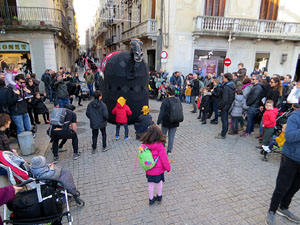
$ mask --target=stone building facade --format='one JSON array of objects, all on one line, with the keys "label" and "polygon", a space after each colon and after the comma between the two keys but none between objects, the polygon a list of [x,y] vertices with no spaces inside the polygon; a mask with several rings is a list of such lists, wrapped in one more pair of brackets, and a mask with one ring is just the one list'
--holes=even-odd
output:
[{"label": "stone building facade", "polygon": [[[300,80],[300,17],[298,12],[300,8],[300,2],[292,0],[186,0],[179,1],[165,0],[140,0],[114,1],[108,0],[101,3],[96,19],[95,36],[97,53],[100,58],[113,51],[127,49],[130,38],[138,37],[144,41],[144,57],[152,69],[161,67],[169,72],[181,71],[185,74],[196,70],[207,62],[213,62],[215,73],[237,71],[237,65],[242,61],[250,74],[256,66],[262,70],[267,70],[270,75],[277,73],[281,75],[290,74]],[[168,53],[168,58],[161,63],[160,53],[162,50]],[[224,58],[230,58],[232,62],[231,66],[224,67]],[[159,42],[161,36],[163,41],[162,48]]]},{"label": "stone building facade", "polygon": [[[0,6],[0,31],[1,29],[0,42],[1,47],[6,45],[11,47],[7,49],[0,48],[0,58],[5,60],[8,63],[13,63],[21,66],[22,62],[21,56],[25,55],[31,60],[32,72],[36,73],[39,77],[43,74],[46,69],[58,70],[60,66],[72,68],[78,55],[78,39],[76,19],[73,4],[73,0],[19,0],[11,1],[2,0]],[[11,46],[21,45],[27,48],[17,49]]]}]

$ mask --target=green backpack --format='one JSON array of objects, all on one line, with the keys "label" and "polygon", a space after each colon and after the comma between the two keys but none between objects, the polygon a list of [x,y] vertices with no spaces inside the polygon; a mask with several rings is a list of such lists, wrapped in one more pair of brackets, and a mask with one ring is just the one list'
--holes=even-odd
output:
[{"label": "green backpack", "polygon": [[[153,156],[151,152],[147,146],[143,144],[139,147],[139,148],[137,156],[137,160],[138,160],[141,167],[146,171],[152,169],[156,164],[159,157],[157,157],[155,161],[153,158]],[[135,167],[136,169],[136,164]]]}]

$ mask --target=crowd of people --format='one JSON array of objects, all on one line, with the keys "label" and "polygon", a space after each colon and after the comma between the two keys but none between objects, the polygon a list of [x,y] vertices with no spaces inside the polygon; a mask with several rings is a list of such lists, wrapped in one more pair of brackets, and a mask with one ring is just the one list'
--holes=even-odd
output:
[{"label": "crowd of people", "polygon": [[[297,134],[289,138],[290,123],[281,127],[280,133],[274,132],[277,124],[277,116],[290,110],[297,111],[299,107],[300,89],[300,81],[294,82],[291,75],[281,76],[277,74],[270,76],[266,73],[256,70],[248,76],[245,67],[241,62],[236,73],[205,74],[201,71],[184,76],[181,72],[175,71],[172,75],[165,71],[149,72],[149,96],[162,102],[158,118],[157,125],[161,125],[161,130],[153,123],[148,105],[143,106],[139,120],[135,125],[136,137],[152,151],[153,155],[162,157],[164,162],[154,169],[155,172],[147,172],[147,177],[149,184],[149,204],[153,205],[156,200],[161,201],[162,183],[164,179],[163,172],[171,170],[167,156],[171,154],[175,137],[176,129],[183,120],[183,115],[181,103],[191,104],[191,113],[199,113],[196,118],[205,126],[208,122],[212,125],[222,124],[220,133],[215,136],[216,139],[226,139],[227,135],[238,135],[241,130],[240,138],[246,138],[254,132],[255,123],[259,125],[258,141],[257,148],[261,149],[264,155],[270,153],[275,145],[285,153],[281,163],[283,172],[279,172],[277,184],[268,215],[268,224],[273,224],[272,219],[280,204],[282,206],[279,210],[282,214],[295,216],[287,209],[292,198],[291,193],[295,194],[300,188],[299,182],[292,187],[286,187],[283,182],[293,183],[298,176],[295,171],[299,170],[300,153],[291,154],[294,144],[282,145],[291,140],[296,143],[300,141]],[[72,139],[75,161],[81,155],[78,150],[77,123],[77,117],[72,104],[75,98],[78,99],[78,106],[81,106],[82,93],[81,82],[77,72],[73,73],[68,69],[61,67],[59,71],[46,70],[40,79],[44,83],[45,93],[39,93],[40,80],[36,78],[36,74],[23,74],[11,63],[0,75],[0,112],[10,116],[16,127],[16,135],[26,131],[32,131],[33,135],[36,131],[36,124],[40,123],[39,115],[43,116],[44,123],[51,125],[48,133],[52,141],[52,148],[55,164],[59,159],[59,153],[68,139]],[[79,62],[88,64],[84,77],[89,93],[89,97],[95,97],[88,105],[86,112],[92,131],[92,154],[96,153],[99,129],[102,135],[102,152],[108,151],[106,128],[109,113],[116,116],[116,140],[120,139],[120,127],[124,126],[125,132],[124,140],[128,140],[128,118],[132,113],[123,96],[119,97],[113,110],[108,112],[105,104],[102,100],[102,94],[99,90],[99,83],[101,79],[96,65],[83,59]],[[65,109],[63,110],[52,110],[59,115],[64,112],[64,121],[60,124],[50,124],[49,111],[45,103],[47,99],[54,104],[54,109]],[[10,122],[1,125],[1,136],[10,125]],[[154,183],[157,183],[158,197],[153,197]],[[168,148],[163,154],[165,139],[168,134]],[[296,176],[287,178],[287,172],[293,172]],[[299,118],[294,118],[294,126],[299,123]],[[15,151],[7,147],[3,150]],[[6,139],[5,146],[9,146]],[[300,113],[290,116],[294,117]]]}]

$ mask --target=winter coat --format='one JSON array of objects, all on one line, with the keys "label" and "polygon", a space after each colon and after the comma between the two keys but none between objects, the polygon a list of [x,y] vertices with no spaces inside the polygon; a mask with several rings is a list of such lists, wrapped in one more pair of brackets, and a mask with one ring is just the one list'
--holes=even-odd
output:
[{"label": "winter coat", "polygon": [[271,110],[266,110],[263,115],[263,123],[264,127],[275,127],[276,125],[276,120],[278,113],[278,108],[274,108]]},{"label": "winter coat", "polygon": [[203,95],[201,99],[200,107],[199,107],[202,111],[202,108],[204,108],[204,112],[209,113],[211,110],[211,98],[212,100],[211,93],[209,92],[205,92],[207,93],[203,93]]},{"label": "winter coat", "polygon": [[246,100],[253,86],[253,84],[249,83],[246,84],[244,84],[241,89],[243,93],[243,95],[245,98]]},{"label": "winter coat", "polygon": [[12,88],[2,87],[0,89],[0,113],[9,113],[9,107],[15,105],[18,99],[18,95],[14,93]]},{"label": "winter coat", "polygon": [[155,79],[154,80],[156,89],[158,89],[161,85],[164,80],[162,79],[164,78],[155,77]]},{"label": "winter coat", "polygon": [[85,76],[85,79],[87,83],[94,83],[94,74],[92,73],[87,73],[83,76]]},{"label": "winter coat", "polygon": [[192,88],[189,86],[187,86],[185,90],[185,96],[191,96]]},{"label": "winter coat", "polygon": [[25,86],[28,88],[26,89],[29,89],[31,93],[29,94],[34,95],[35,95],[36,92],[39,92],[39,90],[38,86],[34,85],[30,86],[30,85]]},{"label": "winter coat", "polygon": [[55,168],[53,169],[51,169],[49,164],[48,164],[43,167],[39,168],[34,168],[30,167],[30,170],[32,174],[33,174],[35,178],[46,178],[59,179],[61,172],[61,168],[55,166]]},{"label": "winter coat", "polygon": [[280,148],[281,147],[284,145],[285,141],[286,141],[284,135],[285,137],[285,132],[282,131],[279,136],[275,138],[275,140]]},{"label": "winter coat", "polygon": [[236,88],[238,90],[242,90],[243,82],[242,84],[243,78],[244,77],[240,76],[235,80]]},{"label": "winter coat", "polygon": [[89,119],[90,121],[90,125],[91,129],[100,129],[106,126],[107,124],[108,117],[109,117],[107,108],[106,104],[103,101],[96,99],[89,103],[86,111],[86,115]]},{"label": "winter coat", "polygon": [[4,131],[0,131],[0,151],[11,151],[10,144],[10,142],[7,136]]},{"label": "winter coat", "polygon": [[148,127],[152,125],[153,124],[152,117],[150,114],[145,115],[143,114],[139,116],[139,123],[135,123],[134,126],[137,134],[138,133],[145,133],[147,131]]},{"label": "winter coat", "polygon": [[[14,190],[13,186],[8,186],[0,188],[0,206],[2,206],[2,205],[7,203],[13,200],[15,196],[15,188]],[[1,216],[0,217],[0,224],[3,224]]]},{"label": "winter coat", "polygon": [[300,93],[300,89],[295,86],[292,90],[287,99],[288,103],[292,104],[299,103]]},{"label": "winter coat", "polygon": [[225,111],[229,110],[235,98],[235,89],[236,87],[234,83],[232,82],[227,82],[221,87],[223,88],[222,95],[222,96],[218,104],[218,108],[223,111]]},{"label": "winter coat", "polygon": [[255,108],[258,108],[260,104],[261,101],[262,87],[260,84],[257,84],[253,86],[250,91],[246,99],[247,106]]},{"label": "winter coat", "polygon": [[63,80],[65,79],[60,79],[59,81],[55,81],[54,84],[54,85],[56,88],[56,94],[57,98],[69,98],[68,85],[68,83]]},{"label": "winter coat", "polygon": [[274,108],[275,107],[279,108],[280,107],[279,102],[280,102],[280,98],[281,98],[279,90],[274,89],[276,88],[271,87],[268,91],[265,97],[266,97],[266,100],[273,100],[274,104]]},{"label": "winter coat", "polygon": [[288,97],[291,92],[292,88],[293,90],[293,85],[289,82],[290,83],[285,83],[281,84],[283,85],[283,97],[284,101],[286,101]]},{"label": "winter coat", "polygon": [[146,144],[146,145],[149,149],[151,152],[154,160],[156,160],[157,157],[159,157],[156,164],[155,165],[152,169],[146,171],[146,174],[152,176],[160,175],[161,174],[165,172],[163,171],[168,171],[168,173],[171,169],[171,168],[166,152],[165,148],[162,143],[156,143],[152,144]]},{"label": "winter coat", "polygon": [[231,111],[231,116],[234,117],[242,117],[243,111],[247,109],[248,109],[248,107],[246,103],[246,100],[243,95],[235,95],[235,99],[233,103],[232,104],[230,111]]},{"label": "winter coat", "polygon": [[48,87],[48,89],[51,85],[51,76],[49,74],[45,73],[44,73],[41,78],[41,81],[44,82],[45,88]]},{"label": "winter coat", "polygon": [[6,72],[5,75],[5,84],[6,86],[15,87],[16,85],[15,78],[14,80],[15,75],[11,72]]},{"label": "winter coat", "polygon": [[220,83],[218,86],[214,87],[213,91],[212,92],[212,101],[217,104],[218,104],[220,99],[222,95],[222,88]]},{"label": "winter coat", "polygon": [[300,110],[296,110],[289,116],[285,133],[285,138],[286,140],[283,146],[282,153],[282,154],[295,161],[299,163],[300,163]]},{"label": "winter coat", "polygon": [[191,96],[198,96],[200,91],[200,84],[198,79],[194,79],[191,81],[191,85],[190,86],[192,87]]},{"label": "winter coat", "polygon": [[176,85],[181,86],[181,77],[179,76],[177,77],[173,75],[172,76],[170,79],[170,84],[172,85]]},{"label": "winter coat", "polygon": [[15,104],[11,105],[9,108],[9,109],[11,116],[23,115],[27,113],[28,112],[27,107],[27,102],[25,98],[23,89],[21,89],[23,88],[19,89],[20,93],[20,95],[18,95],[18,99],[23,99],[20,101],[16,101]]},{"label": "winter coat", "polygon": [[132,111],[130,110],[129,106],[125,104],[126,105],[121,106],[118,102],[112,111],[112,114],[115,115],[116,115],[116,123],[127,123],[128,121],[127,115],[130,116],[132,115]]},{"label": "winter coat", "polygon": [[161,105],[159,114],[157,122],[158,126],[160,124],[162,124],[163,127],[172,128],[179,127],[179,122],[173,123],[170,122],[169,119],[170,112],[171,102],[177,101],[178,100],[174,98],[176,97],[169,97],[164,99]]},{"label": "winter coat", "polygon": [[40,114],[49,113],[49,111],[47,107],[41,98],[40,99],[36,99],[35,97],[34,102],[34,106],[37,114]]}]

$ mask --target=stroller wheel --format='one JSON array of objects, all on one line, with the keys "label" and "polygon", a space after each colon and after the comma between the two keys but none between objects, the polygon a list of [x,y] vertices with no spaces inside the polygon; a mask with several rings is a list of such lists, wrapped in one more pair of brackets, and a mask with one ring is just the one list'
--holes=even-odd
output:
[{"label": "stroller wheel", "polygon": [[77,205],[81,207],[82,207],[86,204],[85,203],[79,196],[74,196],[74,199]]}]

